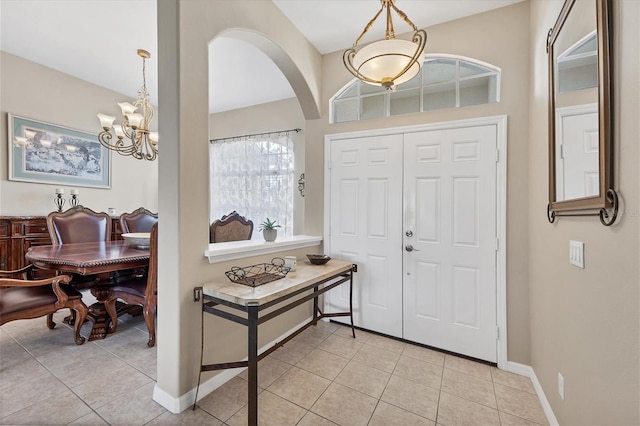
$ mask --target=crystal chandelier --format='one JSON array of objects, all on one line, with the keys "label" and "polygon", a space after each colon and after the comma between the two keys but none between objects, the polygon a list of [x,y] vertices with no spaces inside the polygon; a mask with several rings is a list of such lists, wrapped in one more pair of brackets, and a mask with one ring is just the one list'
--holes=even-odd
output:
[{"label": "crystal chandelier", "polygon": [[[417,28],[409,19],[406,14],[396,7],[393,0],[381,0],[382,5],[380,9],[354,43],[353,47],[345,51],[343,55],[343,60],[346,67],[355,77],[366,83],[390,89],[409,80],[419,73],[423,62],[423,53],[427,37],[426,31]],[[358,44],[365,34],[372,26],[385,8],[386,10],[386,33],[385,40],[372,43],[356,51]],[[395,36],[391,14],[392,9],[415,31],[411,41],[395,39]]]},{"label": "crystal chandelier", "polygon": [[[116,117],[100,113],[97,115],[104,130],[98,134],[99,142],[105,147],[115,151],[122,155],[129,155],[137,159],[142,159],[152,161],[157,158],[158,148],[158,132],[149,132],[149,125],[154,117],[154,109],[149,102],[149,94],[146,87],[145,60],[150,58],[150,52],[139,48],[136,53],[143,59],[143,85],[138,91],[138,99],[132,104],[128,102],[117,103],[121,109],[123,118],[121,124],[114,124]],[[110,130],[112,126],[118,139],[113,142],[113,136]]]}]

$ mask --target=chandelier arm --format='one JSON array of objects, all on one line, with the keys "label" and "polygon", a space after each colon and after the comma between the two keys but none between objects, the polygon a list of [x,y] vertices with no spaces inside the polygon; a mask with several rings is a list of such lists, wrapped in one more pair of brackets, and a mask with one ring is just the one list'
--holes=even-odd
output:
[{"label": "chandelier arm", "polygon": [[387,40],[394,39],[395,37],[391,12],[392,8],[388,6],[391,4],[392,6],[394,2],[386,0],[388,1],[385,1],[387,8],[387,17],[386,28],[385,37]]},{"label": "chandelier arm", "polygon": [[355,49],[352,48],[345,51],[343,55],[343,62],[348,71],[355,77],[363,81],[370,83],[380,84],[381,82],[370,78],[362,74],[356,69],[352,65],[353,56],[356,54]]},{"label": "chandelier arm", "polygon": [[384,0],[382,6],[380,9],[376,14],[369,22],[366,26],[363,31],[360,35],[356,40],[353,46],[353,47],[357,46],[360,41],[364,36],[368,30],[372,27],[374,23],[377,19],[383,10],[385,5]]},{"label": "chandelier arm", "polygon": [[403,11],[397,8],[393,2],[390,2],[390,5],[393,9],[413,30],[417,32],[419,30],[416,26],[408,17]]}]

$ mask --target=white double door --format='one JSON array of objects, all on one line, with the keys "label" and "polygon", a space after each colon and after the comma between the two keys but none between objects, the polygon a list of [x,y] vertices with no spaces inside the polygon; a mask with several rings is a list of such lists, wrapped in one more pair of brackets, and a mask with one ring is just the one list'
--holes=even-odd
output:
[{"label": "white double door", "polygon": [[[497,134],[495,125],[481,126],[335,140],[330,141],[330,221],[328,243],[330,256],[358,264],[354,288],[354,322],[360,327],[496,363],[496,154]],[[328,293],[325,302],[328,311],[344,310],[348,305],[348,289],[343,286]]]}]

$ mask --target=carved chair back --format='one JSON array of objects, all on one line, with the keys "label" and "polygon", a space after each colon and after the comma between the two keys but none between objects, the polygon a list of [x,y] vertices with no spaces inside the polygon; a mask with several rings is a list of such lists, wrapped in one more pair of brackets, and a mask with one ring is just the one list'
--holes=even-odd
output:
[{"label": "carved chair back", "polygon": [[246,240],[250,240],[253,232],[253,222],[240,215],[235,210],[233,212],[213,222],[210,227],[210,243]]},{"label": "carved chair back", "polygon": [[73,243],[93,242],[102,241],[109,241],[111,236],[111,217],[105,212],[98,213],[88,208],[79,205],[71,208],[64,212],[52,212],[47,217],[47,225],[52,244],[57,245]]},{"label": "carved chair back", "polygon": [[132,233],[151,232],[152,226],[158,222],[158,214],[150,212],[150,211],[142,207],[137,209],[130,213],[125,213],[121,214],[119,220],[121,225],[122,233]]}]

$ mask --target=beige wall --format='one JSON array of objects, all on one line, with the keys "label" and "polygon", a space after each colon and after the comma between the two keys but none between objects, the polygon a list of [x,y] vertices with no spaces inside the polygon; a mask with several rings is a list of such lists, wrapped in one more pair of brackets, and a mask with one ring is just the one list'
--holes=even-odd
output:
[{"label": "beige wall", "polygon": [[[208,44],[218,35],[241,37],[259,45],[281,68],[298,97],[306,117],[318,116],[316,95],[319,89],[320,55],[272,3],[263,1],[233,2],[214,2],[202,0],[169,0],[158,3],[160,103],[166,116],[160,116],[160,132],[168,145],[167,154],[160,156],[159,186],[161,190],[159,213],[169,226],[159,230],[159,303],[158,330],[162,330],[158,340],[158,389],[173,398],[181,397],[195,386],[198,374],[200,339],[200,305],[193,302],[193,288],[215,278],[220,279],[233,263],[209,265],[202,253],[208,246],[209,209],[208,156],[209,124],[208,103]],[[206,316],[205,327],[209,334],[205,338],[206,362],[234,361],[246,357],[246,330],[229,322]],[[308,307],[303,306],[288,317],[274,320],[261,329],[259,337],[261,345],[295,326],[309,316]],[[244,258],[240,264],[247,265],[259,262],[265,258]]]},{"label": "beige wall", "polygon": [[[120,116],[118,102],[129,100],[126,96],[100,87],[57,71],[4,52],[0,52],[1,93],[0,102],[0,215],[46,215],[56,208],[53,202],[55,186],[65,187],[65,196],[68,200],[71,186],[28,183],[8,180],[7,139],[7,113],[97,134],[101,130],[96,114],[100,112]],[[77,187],[81,204],[97,211],[106,211],[110,207],[116,208],[117,213],[133,210],[141,206],[156,212],[158,207],[157,162],[140,161],[113,153],[111,157],[112,174],[111,189]]]},{"label": "beige wall", "polygon": [[[562,6],[562,1],[536,0],[530,2],[532,72],[530,88],[529,183],[529,261],[530,279],[529,288],[531,331],[531,363],[560,424],[639,424],[639,295],[638,244],[639,238],[638,215],[639,106],[638,23],[640,3],[635,0],[613,0],[614,106],[615,122],[614,127],[615,187],[622,200],[621,215],[616,224],[609,228],[602,226],[597,217],[560,217],[555,224],[549,224],[544,211],[548,202],[547,129],[548,76],[545,42],[548,29],[552,27]],[[585,245],[585,269],[578,269],[568,263],[569,239],[583,241]],[[560,399],[557,390],[557,376],[560,371],[565,380],[565,400]]]},{"label": "beige wall", "polygon": [[329,124],[328,100],[353,79],[342,63],[342,51],[323,56],[322,119],[307,121],[306,160],[307,191],[306,204],[306,221],[308,232],[322,236],[323,216],[323,162],[324,136],[328,134],[373,129],[442,122],[479,117],[507,115],[508,119],[507,234],[507,313],[508,359],[529,365],[529,353],[528,274],[528,194],[527,177],[528,115],[527,82],[529,78],[529,51],[528,2],[523,2],[512,6],[427,28],[428,37],[425,51],[429,54],[445,53],[464,56],[489,63],[500,68],[502,72],[500,103],[403,115],[379,119],[345,123]]}]

